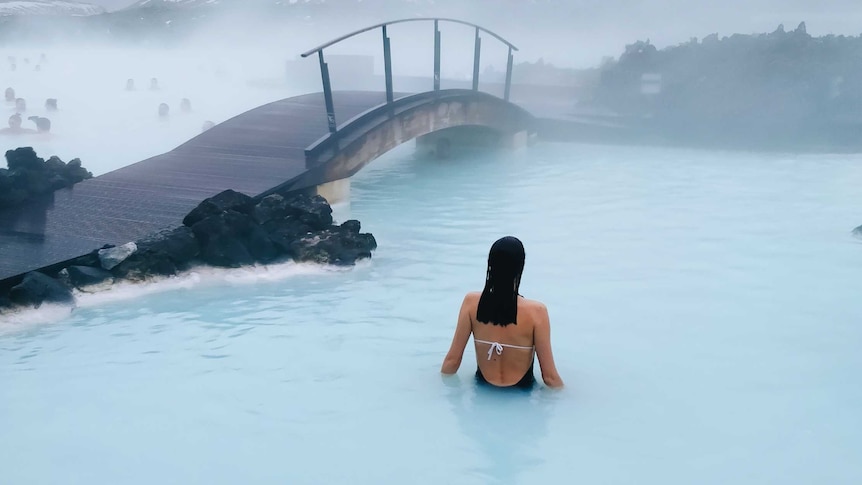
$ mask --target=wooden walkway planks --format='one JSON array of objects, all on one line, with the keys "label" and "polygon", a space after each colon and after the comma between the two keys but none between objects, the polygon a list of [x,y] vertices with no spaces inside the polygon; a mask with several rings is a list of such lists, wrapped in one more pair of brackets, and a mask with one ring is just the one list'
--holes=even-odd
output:
[{"label": "wooden walkway planks", "polygon": [[[21,207],[0,211],[0,281],[40,268],[63,262],[87,253],[105,244],[119,244],[138,239],[157,230],[180,225],[183,217],[202,200],[226,189],[233,189],[251,195],[260,194],[306,171],[305,149],[328,132],[322,92],[274,102],[254,109],[224,122],[166,153],[96,177]],[[362,112],[385,102],[385,94],[376,92],[335,92],[333,96],[338,122],[343,122]]]}]

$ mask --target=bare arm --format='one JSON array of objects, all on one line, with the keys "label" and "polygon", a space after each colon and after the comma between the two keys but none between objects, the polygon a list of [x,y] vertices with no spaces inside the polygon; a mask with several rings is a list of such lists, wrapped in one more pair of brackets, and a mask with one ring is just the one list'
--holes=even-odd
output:
[{"label": "bare arm", "polygon": [[540,366],[543,381],[548,387],[555,388],[562,388],[564,384],[556,368],[551,347],[550,328],[548,312],[545,306],[542,304],[537,313],[537,318],[534,329],[534,337],[536,352]]},{"label": "bare arm", "polygon": [[449,350],[443,362],[441,369],[441,373],[450,375],[456,373],[460,366],[465,348],[470,336],[472,329],[470,314],[469,295],[467,295],[462,303],[458,318],[454,336]]}]

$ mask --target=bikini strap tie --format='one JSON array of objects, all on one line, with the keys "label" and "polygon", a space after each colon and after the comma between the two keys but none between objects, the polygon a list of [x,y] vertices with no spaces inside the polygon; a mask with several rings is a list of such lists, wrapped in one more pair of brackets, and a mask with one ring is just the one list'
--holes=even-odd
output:
[{"label": "bikini strap tie", "polygon": [[496,351],[497,355],[501,355],[503,351],[503,347],[500,343],[496,342],[491,342],[490,345],[488,352],[488,356],[487,360],[491,360],[493,351]]}]

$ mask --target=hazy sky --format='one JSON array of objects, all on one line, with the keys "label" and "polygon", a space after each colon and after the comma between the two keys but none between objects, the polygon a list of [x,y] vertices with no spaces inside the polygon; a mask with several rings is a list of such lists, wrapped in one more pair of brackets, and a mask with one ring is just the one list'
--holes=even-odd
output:
[{"label": "hazy sky", "polygon": [[[723,36],[735,33],[770,32],[781,22],[789,31],[805,20],[811,35],[835,34],[858,35],[862,32],[862,3],[858,0],[585,0],[521,0],[547,8],[546,18],[558,25],[554,32],[545,32],[541,25],[528,24],[508,18],[500,6],[517,0],[464,0],[458,7],[464,11],[458,17],[494,28],[523,48],[521,58],[534,59],[540,55],[557,64],[584,67],[597,63],[603,56],[620,54],[625,44],[638,40],[649,39],[660,48],[686,41],[692,37],[701,38],[713,32]],[[110,8],[119,8],[131,4],[135,0],[88,0]],[[344,3],[359,0],[328,0],[332,3]],[[405,4],[408,0],[392,0],[393,3]],[[558,7],[548,7],[547,3],[556,3]]]}]

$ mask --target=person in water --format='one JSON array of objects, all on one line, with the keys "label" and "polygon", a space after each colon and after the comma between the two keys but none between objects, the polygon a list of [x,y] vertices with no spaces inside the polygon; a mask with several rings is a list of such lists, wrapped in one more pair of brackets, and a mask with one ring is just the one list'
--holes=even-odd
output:
[{"label": "person in water", "polygon": [[38,133],[46,133],[50,132],[51,127],[51,123],[50,119],[43,117],[33,116],[29,116],[28,120],[36,124]]},{"label": "person in water", "polygon": [[532,388],[536,381],[533,373],[534,355],[538,358],[544,383],[551,388],[563,388],[563,382],[556,369],[551,347],[549,317],[545,305],[537,301],[524,298],[518,292],[525,261],[524,245],[516,237],[508,236],[495,241],[489,252],[485,286],[482,292],[471,292],[466,295],[461,306],[452,343],[441,368],[442,374],[454,374],[459,369],[465,348],[471,334],[474,338],[477,360],[476,380],[480,383],[503,388]]},{"label": "person in water", "polygon": [[20,114],[16,113],[9,117],[8,124],[8,128],[0,129],[0,134],[13,134],[11,135],[23,134],[36,133],[36,131],[31,129],[23,128],[22,125],[23,121]]}]

